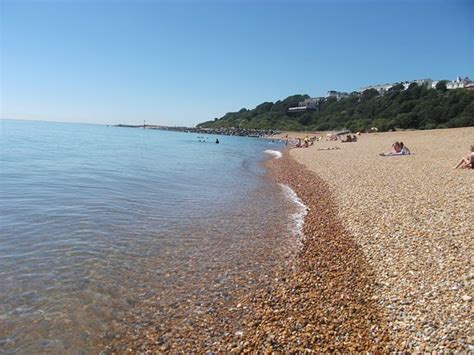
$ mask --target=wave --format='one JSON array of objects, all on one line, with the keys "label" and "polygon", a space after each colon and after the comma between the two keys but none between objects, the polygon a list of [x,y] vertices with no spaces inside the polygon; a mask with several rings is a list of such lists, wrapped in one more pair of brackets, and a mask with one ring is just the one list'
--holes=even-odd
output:
[{"label": "wave", "polygon": [[305,216],[306,216],[308,212],[308,208],[302,201],[294,191],[289,186],[279,183],[285,195],[295,204],[297,208],[297,212],[293,213],[291,216],[295,226],[296,235],[301,237],[304,235],[303,230]]},{"label": "wave", "polygon": [[269,155],[272,155],[276,158],[274,159],[278,159],[282,157],[282,153],[280,151],[270,150],[266,150],[263,152]]}]

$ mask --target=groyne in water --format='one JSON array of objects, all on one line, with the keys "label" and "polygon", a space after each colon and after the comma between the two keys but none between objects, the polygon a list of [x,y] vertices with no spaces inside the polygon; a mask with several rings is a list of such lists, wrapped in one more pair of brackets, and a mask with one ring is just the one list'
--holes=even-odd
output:
[{"label": "groyne in water", "polygon": [[187,127],[176,127],[146,124],[142,125],[133,125],[119,124],[114,127],[134,128],[153,129],[166,131],[183,132],[188,133],[209,134],[226,135],[231,136],[254,137],[262,137],[281,133],[280,131],[274,130],[268,130],[246,129],[236,128],[232,127],[226,128],[209,128]]}]

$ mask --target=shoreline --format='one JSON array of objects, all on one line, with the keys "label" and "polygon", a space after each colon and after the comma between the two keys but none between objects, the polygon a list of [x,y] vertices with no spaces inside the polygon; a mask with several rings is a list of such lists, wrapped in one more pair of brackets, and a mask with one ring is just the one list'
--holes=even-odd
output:
[{"label": "shoreline", "polygon": [[290,156],[288,148],[281,159],[272,159],[266,163],[275,182],[289,186],[307,208],[307,214],[304,218],[302,247],[288,269],[282,271],[282,276],[272,284],[270,289],[260,289],[253,295],[244,301],[254,311],[244,338],[236,350],[255,350],[267,352],[278,351],[387,351],[389,342],[384,313],[374,296],[373,277],[374,273],[350,235],[344,228],[336,215],[336,208],[327,184],[316,175],[312,173]]},{"label": "shoreline", "polygon": [[[307,209],[303,226],[304,236],[288,236],[288,238],[299,238],[298,249],[287,262],[276,265],[268,279],[234,300],[213,306],[215,312],[204,317],[197,323],[191,323],[192,334],[186,339],[179,335],[173,339],[166,336],[172,331],[163,329],[163,324],[147,324],[112,342],[105,349],[106,353],[129,351],[185,351],[220,352],[224,351],[241,352],[261,351],[267,353],[274,351],[326,352],[331,351],[386,351],[389,341],[384,313],[374,296],[374,271],[367,262],[359,247],[344,228],[336,215],[336,206],[325,182],[289,156],[287,148],[281,158],[273,158],[264,162],[270,183],[287,186]],[[150,317],[139,312],[146,320]]]},{"label": "shoreline", "polygon": [[[216,313],[194,329],[192,338],[171,344],[150,342],[148,329],[145,338],[135,338],[119,347],[108,348],[107,352],[130,347],[131,351],[174,351],[251,352],[296,351],[300,352],[357,351],[385,352],[394,351],[461,351],[470,349],[472,329],[469,320],[473,274],[469,272],[471,266],[472,240],[466,239],[473,228],[456,217],[446,218],[443,208],[451,212],[464,205],[458,213],[468,221],[471,203],[468,198],[453,199],[453,194],[442,200],[444,189],[457,186],[466,179],[462,192],[472,191],[472,173],[464,171],[443,170],[459,152],[458,145],[466,144],[474,132],[474,127],[456,130],[400,132],[363,135],[358,143],[320,142],[309,148],[285,150],[281,157],[266,160],[267,176],[273,183],[287,185],[309,210],[304,220],[301,248],[287,264],[275,266],[272,277],[232,303],[222,303]],[[381,157],[376,153],[394,139],[402,138],[416,155],[394,159]],[[444,143],[431,156],[425,157],[439,137]],[[433,198],[439,207],[422,203],[427,196]],[[318,151],[327,146],[341,146],[338,150]],[[436,193],[430,184],[441,176]],[[392,176],[397,176],[403,184],[391,184]],[[431,223],[434,227],[428,231],[422,229]],[[444,224],[438,226],[437,213]],[[451,227],[453,232],[444,236]],[[400,204],[409,208],[400,209]]]}]

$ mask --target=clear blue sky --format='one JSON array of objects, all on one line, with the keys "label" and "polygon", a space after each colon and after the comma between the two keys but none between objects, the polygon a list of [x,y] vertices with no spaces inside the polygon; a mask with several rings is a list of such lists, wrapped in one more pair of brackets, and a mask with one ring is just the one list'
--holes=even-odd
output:
[{"label": "clear blue sky", "polygon": [[315,1],[198,1],[104,0],[22,1],[0,0],[1,22],[1,117],[8,118],[109,124],[146,122],[169,125],[192,125],[244,107],[251,108],[264,101],[275,101],[297,93],[320,96],[331,90],[352,91],[369,84],[403,81],[418,78],[453,79],[458,75],[474,77],[474,0]]}]

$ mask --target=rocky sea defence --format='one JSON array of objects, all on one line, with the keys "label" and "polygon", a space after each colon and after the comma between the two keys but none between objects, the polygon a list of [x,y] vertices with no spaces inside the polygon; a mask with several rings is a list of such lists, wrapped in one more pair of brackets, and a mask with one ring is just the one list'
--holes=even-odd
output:
[{"label": "rocky sea defence", "polygon": [[260,138],[273,135],[281,133],[280,131],[273,129],[249,129],[233,127],[218,127],[214,128],[210,127],[206,128],[202,127],[191,127],[169,126],[152,125],[148,124],[140,125],[133,125],[119,124],[114,127],[131,128],[153,129],[157,130],[178,132],[191,133],[206,134],[223,135],[232,136],[251,137]]}]

